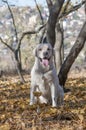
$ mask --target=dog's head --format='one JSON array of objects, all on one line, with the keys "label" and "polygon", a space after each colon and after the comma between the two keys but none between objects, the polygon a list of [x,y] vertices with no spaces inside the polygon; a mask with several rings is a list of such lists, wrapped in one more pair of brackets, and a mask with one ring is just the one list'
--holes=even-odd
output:
[{"label": "dog's head", "polygon": [[38,58],[42,65],[46,66],[46,68],[49,64],[49,62],[54,54],[54,51],[51,45],[52,44],[46,43],[41,43],[43,44],[39,44],[36,48],[34,52],[35,56]]}]

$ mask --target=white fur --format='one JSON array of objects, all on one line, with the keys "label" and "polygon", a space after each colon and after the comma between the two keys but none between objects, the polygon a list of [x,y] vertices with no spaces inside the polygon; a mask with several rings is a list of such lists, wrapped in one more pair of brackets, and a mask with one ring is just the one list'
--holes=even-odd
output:
[{"label": "white fur", "polygon": [[[59,103],[61,105],[63,103],[64,93],[63,89],[59,84],[59,82],[55,67],[53,63],[53,50],[50,44],[49,43],[47,44],[41,44],[41,45],[39,44],[35,50],[35,62],[31,72],[31,81],[30,98],[30,105],[32,105],[36,103],[36,101],[33,93],[34,91],[38,91],[42,93],[42,94],[39,98],[40,103],[44,103],[48,104],[48,103],[50,104],[51,102],[52,106],[52,107],[56,107]],[[43,58],[44,54],[44,52],[46,52],[47,51],[48,53],[46,57],[49,58],[49,64],[48,66],[44,66],[41,62],[39,58]],[[50,48],[49,50],[46,48]],[[42,49],[39,49],[40,48]]]}]

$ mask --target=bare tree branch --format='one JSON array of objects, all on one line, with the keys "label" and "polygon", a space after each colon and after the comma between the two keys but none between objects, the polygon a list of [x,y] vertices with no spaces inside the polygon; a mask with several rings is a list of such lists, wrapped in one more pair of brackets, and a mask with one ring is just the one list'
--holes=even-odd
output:
[{"label": "bare tree branch", "polygon": [[[53,5],[49,11],[50,11],[48,22],[47,27],[47,39],[49,43],[52,43],[50,44],[54,47],[55,42],[56,38],[55,33],[55,29],[57,21],[57,19],[62,8],[64,1],[65,0],[56,0],[55,4]],[[47,0],[47,1],[48,1],[49,0]]]},{"label": "bare tree branch", "polygon": [[24,37],[28,35],[39,33],[41,30],[42,29],[47,25],[45,24],[43,25],[36,30],[31,31],[23,32],[21,37],[20,38],[18,45],[18,48],[16,49],[19,49],[21,45],[21,43]]},{"label": "bare tree branch", "polygon": [[59,19],[66,16],[72,12],[74,12],[74,11],[79,9],[82,5],[86,4],[86,0],[83,1],[77,5],[70,8],[68,11],[64,12],[60,15],[59,14]]},{"label": "bare tree branch", "polygon": [[62,12],[64,13],[64,11],[65,13],[68,8],[69,4],[71,0],[67,0],[66,4]]},{"label": "bare tree branch", "polygon": [[0,41],[6,46],[13,52],[14,52],[14,51],[11,46],[9,46],[0,36]]},{"label": "bare tree branch", "polygon": [[[44,24],[44,20],[42,16],[42,14],[40,10],[36,0],[34,0],[37,8],[39,12],[42,23],[43,26]],[[40,43],[44,42],[43,41],[44,36],[46,29],[47,28],[44,28],[40,37],[39,42]],[[52,0],[50,0],[50,1],[51,1]]]},{"label": "bare tree branch", "polygon": [[44,23],[44,21],[40,10],[36,0],[34,0],[37,8],[39,12],[40,17],[42,22],[42,26]]},{"label": "bare tree branch", "polygon": [[43,41],[44,35],[46,31],[46,28],[44,28],[42,32],[42,34],[39,40],[39,43],[42,43]]},{"label": "bare tree branch", "polygon": [[13,23],[15,33],[16,39],[16,44],[18,41],[18,35],[16,27],[15,20],[11,9],[9,5],[7,0],[1,0],[5,3],[6,3],[8,8],[11,15],[11,16]]},{"label": "bare tree branch", "polygon": [[50,11],[50,9],[53,5],[51,0],[46,0],[47,4],[47,5],[49,9]]}]

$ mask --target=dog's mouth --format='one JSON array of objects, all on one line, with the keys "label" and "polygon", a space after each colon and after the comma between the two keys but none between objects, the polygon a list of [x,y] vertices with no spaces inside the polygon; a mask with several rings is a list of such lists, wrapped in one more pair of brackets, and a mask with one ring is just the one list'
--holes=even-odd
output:
[{"label": "dog's mouth", "polygon": [[44,57],[45,58],[40,58],[41,63],[45,66],[47,67],[49,64],[49,62],[50,58]]}]

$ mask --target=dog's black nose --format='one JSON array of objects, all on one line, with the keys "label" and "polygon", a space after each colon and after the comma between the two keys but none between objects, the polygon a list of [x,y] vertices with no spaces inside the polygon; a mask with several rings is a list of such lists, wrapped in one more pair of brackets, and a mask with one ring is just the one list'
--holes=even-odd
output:
[{"label": "dog's black nose", "polygon": [[48,55],[48,52],[44,52],[43,55],[46,56]]}]

